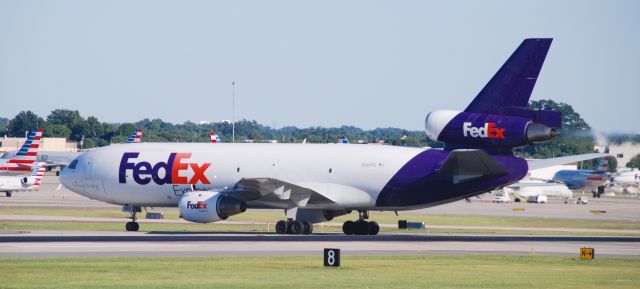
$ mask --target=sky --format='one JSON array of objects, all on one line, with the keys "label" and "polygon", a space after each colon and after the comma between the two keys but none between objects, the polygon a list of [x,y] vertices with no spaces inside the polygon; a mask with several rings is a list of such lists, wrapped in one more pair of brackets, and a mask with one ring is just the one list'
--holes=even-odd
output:
[{"label": "sky", "polygon": [[119,123],[158,118],[175,123],[228,120],[232,118],[232,82],[235,82],[235,118],[253,120],[274,127],[293,125],[299,127],[352,125],[368,129],[387,126],[422,131],[427,112],[440,109],[463,110],[525,37],[550,37],[554,39],[531,99],[549,99],[570,104],[592,127],[601,132],[638,133],[640,66],[640,1],[245,1],[0,1],[0,116],[12,118],[20,111],[31,110],[43,117],[56,108],[79,110],[83,116],[96,116],[99,120]]}]

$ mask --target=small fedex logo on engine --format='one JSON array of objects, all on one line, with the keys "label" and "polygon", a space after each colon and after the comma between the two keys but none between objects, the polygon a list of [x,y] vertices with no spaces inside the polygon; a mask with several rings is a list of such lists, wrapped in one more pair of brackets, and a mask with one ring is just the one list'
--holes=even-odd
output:
[{"label": "small fedex logo on engine", "polygon": [[[211,184],[205,174],[211,163],[205,163],[201,164],[188,162],[185,160],[191,158],[192,153],[171,153],[166,162],[159,162],[152,165],[147,161],[134,162],[140,153],[136,152],[125,152],[121,159],[119,169],[119,183],[126,183],[127,179],[127,172],[131,171],[135,183],[142,185],[148,184],[152,181],[158,185],[171,184]],[[193,176],[189,179],[184,173],[192,172]]]},{"label": "small fedex logo on engine", "polygon": [[207,205],[206,203],[202,201],[198,201],[197,203],[194,203],[190,201],[188,201],[187,204],[187,208],[190,209],[204,210],[207,209]]},{"label": "small fedex logo on engine", "polygon": [[487,123],[482,127],[473,127],[471,122],[463,122],[463,133],[464,137],[470,136],[474,138],[481,137],[479,138],[502,139],[506,139],[504,134],[505,128],[496,128],[496,123],[491,122]]}]

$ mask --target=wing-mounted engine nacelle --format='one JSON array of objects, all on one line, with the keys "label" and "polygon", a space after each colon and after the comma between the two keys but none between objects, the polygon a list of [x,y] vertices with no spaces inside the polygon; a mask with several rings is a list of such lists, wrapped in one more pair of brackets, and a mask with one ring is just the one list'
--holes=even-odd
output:
[{"label": "wing-mounted engine nacelle", "polygon": [[218,192],[196,191],[184,193],[179,204],[179,210],[182,218],[188,221],[200,223],[208,223],[227,219],[230,216],[238,214],[246,211],[246,203],[242,201],[226,196]]},{"label": "wing-mounted engine nacelle", "polygon": [[459,146],[472,148],[477,147],[497,147],[510,148],[517,147],[537,142],[548,141],[559,135],[555,128],[546,125],[542,123],[534,122],[535,118],[535,111],[530,111],[531,117],[462,112],[445,110],[432,112],[425,118],[425,129],[429,138],[449,144],[454,144]]},{"label": "wing-mounted engine nacelle", "polygon": [[27,176],[20,178],[21,185],[24,187],[28,187],[36,184],[36,179],[32,177],[28,176]]},{"label": "wing-mounted engine nacelle", "polygon": [[306,221],[312,223],[320,223],[330,221],[335,217],[342,216],[351,213],[351,211],[343,209],[332,210],[310,209],[298,209],[296,216],[296,220]]}]

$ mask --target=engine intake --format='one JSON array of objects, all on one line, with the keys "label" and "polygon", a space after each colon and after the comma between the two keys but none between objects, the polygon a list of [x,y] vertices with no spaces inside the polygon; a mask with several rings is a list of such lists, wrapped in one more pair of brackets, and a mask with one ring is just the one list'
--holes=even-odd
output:
[{"label": "engine intake", "polygon": [[34,185],[35,185],[36,181],[33,177],[27,176],[26,176],[22,178],[21,177],[20,181],[22,185],[22,186],[27,187]]}]

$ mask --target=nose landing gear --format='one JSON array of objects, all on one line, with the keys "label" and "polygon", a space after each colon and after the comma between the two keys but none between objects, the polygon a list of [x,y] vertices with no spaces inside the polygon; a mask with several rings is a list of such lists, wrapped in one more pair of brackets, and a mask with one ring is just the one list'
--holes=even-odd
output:
[{"label": "nose landing gear", "polygon": [[343,225],[343,232],[347,235],[377,235],[380,229],[378,223],[374,221],[365,221],[369,218],[368,211],[359,211],[359,219],[356,221],[346,221]]},{"label": "nose landing gear", "polygon": [[125,227],[127,232],[128,231],[138,231],[139,229],[139,224],[135,221],[137,220],[136,213],[141,212],[141,207],[139,206],[132,206],[124,205],[122,211],[125,212],[129,212],[131,215],[131,222],[127,222]]}]

